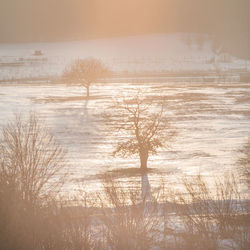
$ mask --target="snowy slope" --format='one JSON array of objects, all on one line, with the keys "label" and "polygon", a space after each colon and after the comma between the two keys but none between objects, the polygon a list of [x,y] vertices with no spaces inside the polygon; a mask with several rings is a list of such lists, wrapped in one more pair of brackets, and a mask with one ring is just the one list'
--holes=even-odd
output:
[{"label": "snowy slope", "polygon": [[[0,80],[33,77],[44,77],[60,75],[66,65],[76,58],[95,57],[102,59],[107,64],[115,71],[142,71],[146,70],[155,71],[169,70],[174,71],[193,70],[213,70],[214,66],[210,61],[214,56],[211,47],[211,41],[207,36],[203,36],[201,46],[196,41],[198,35],[182,34],[154,34],[156,35],[138,36],[122,38],[103,39],[86,41],[69,42],[47,43],[17,44],[0,44]],[[221,64],[221,67],[227,70],[241,68],[246,68],[246,62],[235,58],[230,62]],[[39,57],[33,55],[35,50],[41,50],[44,54]]]}]

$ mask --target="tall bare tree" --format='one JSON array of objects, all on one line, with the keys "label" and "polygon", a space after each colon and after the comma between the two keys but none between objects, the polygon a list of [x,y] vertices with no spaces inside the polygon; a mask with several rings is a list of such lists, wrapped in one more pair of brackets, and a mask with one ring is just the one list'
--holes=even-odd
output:
[{"label": "tall bare tree", "polygon": [[108,67],[104,65],[102,61],[94,58],[87,58],[85,59],[79,59],[75,60],[72,64],[66,67],[63,74],[64,79],[65,79],[71,83],[76,83],[81,85],[86,88],[87,96],[88,99],[90,95],[90,86],[98,80],[107,77],[110,71],[109,71]]},{"label": "tall bare tree", "polygon": [[124,157],[132,155],[139,155],[140,159],[140,167],[142,171],[147,171],[147,162],[150,154],[156,154],[158,149],[162,147],[167,147],[169,140],[173,137],[174,133],[165,115],[163,102],[159,103],[154,103],[153,99],[147,98],[143,98],[142,94],[139,90],[136,96],[126,99],[122,101],[117,103],[116,107],[121,114],[119,130],[123,131],[127,135],[127,139],[119,143],[115,151],[114,150],[114,155],[120,155]]},{"label": "tall bare tree", "polygon": [[0,144],[0,181],[2,185],[4,183],[15,190],[19,197],[21,199],[30,203],[34,203],[51,192],[55,192],[62,183],[58,174],[61,168],[64,167],[64,158],[65,152],[62,148],[56,141],[53,135],[50,134],[47,127],[42,124],[34,113],[30,113],[29,118],[25,119],[20,115],[16,115],[15,120],[9,123],[2,131],[2,140]]}]

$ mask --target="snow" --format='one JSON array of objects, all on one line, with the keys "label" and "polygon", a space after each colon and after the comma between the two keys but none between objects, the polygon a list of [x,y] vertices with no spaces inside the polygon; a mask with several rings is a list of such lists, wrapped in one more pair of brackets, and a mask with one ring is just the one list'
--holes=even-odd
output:
[{"label": "snow", "polygon": [[[95,97],[88,101],[79,98],[85,91],[80,87],[36,82],[28,84],[20,83],[7,83],[11,79],[57,76],[61,74],[66,65],[76,58],[82,58],[92,56],[103,59],[112,69],[120,71],[127,70],[139,71],[148,70],[171,70],[178,72],[184,70],[207,71],[214,70],[214,66],[207,62],[213,55],[211,48],[211,42],[208,38],[200,51],[194,44],[189,48],[185,43],[183,38],[186,34],[156,35],[71,42],[20,44],[0,44],[0,63],[23,62],[22,66],[0,66],[0,80],[5,78],[5,83],[0,83],[0,127],[4,126],[15,112],[27,112],[31,110],[36,110],[50,127],[52,132],[60,142],[68,151],[67,161],[70,178],[67,189],[74,190],[82,180],[87,181],[89,190],[100,189],[100,184],[94,176],[109,170],[139,167],[139,163],[137,158],[124,159],[119,157],[113,158],[112,153],[118,141],[125,135],[115,134],[112,128],[107,128],[101,118],[101,114],[111,106],[113,98],[121,98],[124,94],[133,95],[139,87],[154,96],[163,95],[167,102],[167,114],[177,133],[177,137],[171,144],[171,148],[160,150],[159,155],[149,156],[149,167],[160,171],[148,175],[148,179],[142,182],[145,192],[150,194],[148,182],[153,187],[158,185],[162,174],[173,186],[177,186],[178,178],[185,174],[193,175],[201,173],[207,176],[223,175],[225,171],[236,171],[235,167],[238,156],[238,151],[247,140],[250,135],[249,125],[250,119],[249,113],[250,107],[249,101],[250,91],[250,83],[239,83],[237,77],[222,83],[216,79],[212,84],[203,79],[187,83],[187,78],[183,77],[178,83],[174,77],[162,77],[160,81],[152,78],[143,84],[135,82],[131,79],[114,79],[113,82],[101,83],[91,87],[91,95]],[[245,68],[249,63],[233,57],[232,62],[219,64],[228,71]],[[43,54],[40,58],[32,55],[35,50],[41,50]],[[140,177],[134,177],[133,181],[141,182]],[[123,178],[126,182],[130,183],[130,178]]]},{"label": "snow", "polygon": [[[148,175],[149,181],[152,186],[158,186],[161,174],[175,187],[179,177],[185,174],[193,175],[199,173],[210,176],[223,175],[224,171],[234,170],[238,156],[238,151],[246,141],[250,134],[249,125],[250,119],[249,115],[250,103],[237,101],[250,95],[250,84],[242,84],[239,90],[239,83],[232,83],[225,88],[219,84],[175,84],[167,82],[139,85],[132,83],[109,83],[96,85],[91,87],[91,94],[94,98],[88,101],[79,98],[84,90],[80,87],[61,84],[54,85],[50,84],[0,84],[0,127],[5,125],[15,112],[27,112],[31,110],[36,110],[42,119],[50,126],[51,130],[61,144],[68,152],[67,162],[69,166],[70,179],[68,189],[75,189],[82,180],[89,183],[88,187],[93,189],[101,187],[93,176],[110,170],[140,167],[138,158],[125,159],[111,156],[116,144],[125,136],[115,133],[113,127],[106,127],[101,115],[112,103],[112,98],[121,98],[124,92],[130,95],[136,92],[137,87],[144,88],[146,93],[150,93],[156,97],[160,95],[166,96],[167,104],[167,114],[172,124],[176,129],[177,135],[170,148],[160,150],[158,155],[149,157],[148,166],[159,171]],[[140,177],[134,177],[136,181],[141,182]],[[194,93],[203,94],[200,96],[193,95]],[[69,99],[76,96],[76,100]],[[65,99],[69,98],[68,101],[60,101]],[[129,182],[130,178],[124,180]]]},{"label": "snow", "polygon": [[[204,45],[200,48],[195,44],[188,46],[185,42],[185,34],[156,34],[154,35],[129,37],[69,42],[45,43],[15,44],[0,44],[0,65],[3,63],[22,63],[22,66],[10,66],[6,65],[0,67],[0,80],[16,79],[23,78],[57,76],[61,74],[66,65],[70,64],[75,58],[96,57],[102,59],[110,68],[116,71],[143,71],[147,70],[154,71],[204,71],[210,71],[215,69],[214,65],[209,62],[215,56],[211,49],[211,40],[205,36]],[[249,62],[232,57],[232,61],[227,63],[219,62],[220,69],[227,71],[248,68]],[[41,50],[43,54],[41,57],[32,55],[35,50]]]}]

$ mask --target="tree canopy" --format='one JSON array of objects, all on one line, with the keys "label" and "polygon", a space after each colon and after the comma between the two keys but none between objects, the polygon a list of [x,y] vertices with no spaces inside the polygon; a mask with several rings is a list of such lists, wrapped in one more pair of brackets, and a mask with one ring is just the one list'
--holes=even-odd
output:
[{"label": "tree canopy", "polygon": [[109,73],[109,69],[104,65],[102,61],[94,58],[88,58],[84,59],[78,59],[73,62],[73,63],[66,67],[63,74],[64,79],[65,79],[71,83],[76,83],[81,85],[87,89],[87,97],[89,97],[89,89],[90,85],[94,83],[98,80],[106,77]]},{"label": "tree canopy", "polygon": [[139,91],[134,97],[125,99],[117,102],[115,106],[116,112],[121,114],[119,120],[115,122],[119,123],[118,128],[126,137],[118,144],[114,152],[114,155],[119,155],[125,157],[133,155],[139,155],[141,165],[141,169],[147,169],[147,161],[150,154],[156,154],[158,149],[162,147],[168,147],[170,140],[174,135],[174,131],[169,122],[166,116],[164,102],[154,100],[156,99],[143,97],[142,93]]}]

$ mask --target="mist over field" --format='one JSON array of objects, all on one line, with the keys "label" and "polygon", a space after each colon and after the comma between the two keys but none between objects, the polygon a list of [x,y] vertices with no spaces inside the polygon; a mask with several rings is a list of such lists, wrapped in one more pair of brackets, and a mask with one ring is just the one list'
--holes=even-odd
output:
[{"label": "mist over field", "polygon": [[250,206],[250,42],[250,2],[245,0],[45,0],[0,0],[0,249],[9,250],[89,250],[151,250],[180,249],[209,250],[248,249],[250,244],[249,216]]},{"label": "mist over field", "polygon": [[103,38],[121,36],[138,35],[154,33],[166,33],[181,32],[202,33],[214,35],[220,40],[225,43],[230,51],[237,56],[250,58],[249,44],[250,38],[249,26],[250,20],[249,14],[250,4],[248,0],[188,0],[129,0],[125,1],[121,0],[109,0],[107,3],[101,0],[85,1],[87,0],[73,0],[69,1],[61,0],[40,0],[36,1],[28,0],[0,0],[0,42],[36,42],[70,40],[79,40],[88,38]]}]

